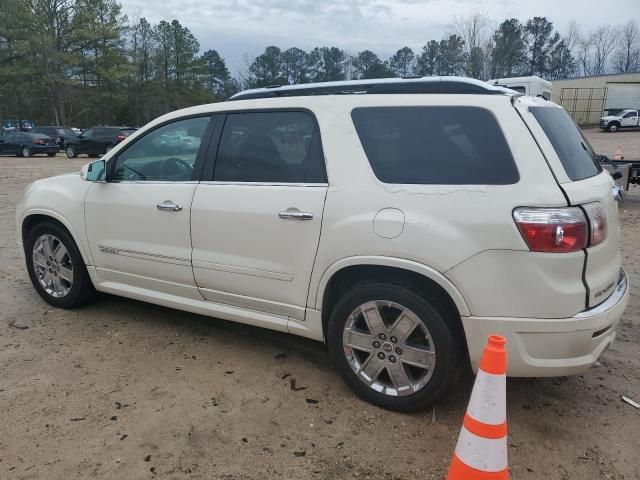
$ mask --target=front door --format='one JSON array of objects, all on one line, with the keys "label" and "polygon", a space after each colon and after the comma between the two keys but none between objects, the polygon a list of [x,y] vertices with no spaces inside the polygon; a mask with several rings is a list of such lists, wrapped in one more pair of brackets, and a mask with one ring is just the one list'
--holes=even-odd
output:
[{"label": "front door", "polygon": [[303,320],[310,278],[318,246],[327,182],[319,134],[314,117],[307,111],[271,111],[228,114],[221,132],[217,156],[212,175],[197,187],[192,207],[192,233],[194,277],[202,295],[210,301]]},{"label": "front door", "polygon": [[622,127],[633,127],[638,126],[638,112],[636,111],[632,111],[625,114],[622,119],[621,124]]},{"label": "front door", "polygon": [[[89,190],[85,202],[86,229],[97,273],[102,280],[190,298],[200,298],[194,282],[191,264],[190,207],[199,176],[199,169],[204,153],[200,146],[208,131],[209,115],[172,121],[150,131],[138,138],[117,155],[108,161],[108,183],[94,183]],[[168,147],[165,141],[167,137],[182,139]]]}]

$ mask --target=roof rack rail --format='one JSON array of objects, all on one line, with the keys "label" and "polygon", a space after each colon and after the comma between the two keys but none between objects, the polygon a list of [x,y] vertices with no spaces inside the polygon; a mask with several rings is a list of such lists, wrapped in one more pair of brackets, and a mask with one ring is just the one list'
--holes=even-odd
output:
[{"label": "roof rack rail", "polygon": [[279,86],[274,84],[263,88],[242,91],[230,97],[227,101],[269,98],[302,96],[365,94],[463,94],[502,95],[513,93],[502,87],[493,86],[481,81],[464,77],[441,76],[437,77],[424,77],[396,78],[372,80],[362,80],[316,83]]}]

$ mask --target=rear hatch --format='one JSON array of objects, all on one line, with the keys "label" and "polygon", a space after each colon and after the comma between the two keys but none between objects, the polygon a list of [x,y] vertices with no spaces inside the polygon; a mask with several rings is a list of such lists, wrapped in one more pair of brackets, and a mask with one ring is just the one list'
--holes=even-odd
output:
[{"label": "rear hatch", "polygon": [[604,212],[606,233],[599,243],[585,247],[585,265],[582,279],[586,289],[586,307],[591,308],[606,300],[614,290],[620,274],[621,262],[619,243],[618,206],[613,194],[614,181],[608,173],[603,170],[591,146],[568,114],[560,107],[554,103],[529,97],[519,97],[514,104],[533,134],[570,206],[580,206],[589,220],[591,234],[597,231],[602,232],[602,228],[598,229],[599,213]]}]

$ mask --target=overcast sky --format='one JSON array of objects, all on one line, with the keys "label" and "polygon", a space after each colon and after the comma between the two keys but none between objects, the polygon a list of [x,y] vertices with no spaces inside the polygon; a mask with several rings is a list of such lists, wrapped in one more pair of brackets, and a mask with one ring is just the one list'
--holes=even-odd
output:
[{"label": "overcast sky", "polygon": [[192,31],[200,43],[201,50],[216,49],[226,60],[232,72],[243,71],[246,53],[251,58],[262,52],[267,45],[275,45],[285,49],[292,46],[309,49],[315,46],[338,46],[352,53],[369,48],[385,59],[406,44],[417,51],[429,40],[442,38],[453,16],[482,11],[498,22],[513,17],[523,20],[536,16],[547,16],[563,34],[571,20],[576,20],[583,29],[588,30],[603,24],[621,24],[632,18],[640,19],[640,0],[384,0],[121,0],[124,11],[133,21],[144,16],[151,22],[176,19]]}]

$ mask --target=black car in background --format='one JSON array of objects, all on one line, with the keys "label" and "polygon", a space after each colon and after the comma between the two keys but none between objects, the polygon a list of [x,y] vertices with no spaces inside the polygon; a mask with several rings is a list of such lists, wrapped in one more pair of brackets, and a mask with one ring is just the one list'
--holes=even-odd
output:
[{"label": "black car in background", "polygon": [[30,157],[33,155],[42,153],[52,157],[60,150],[56,140],[46,135],[23,132],[10,132],[0,138],[0,154],[7,155],[14,154],[23,157]]},{"label": "black car in background", "polygon": [[76,137],[76,134],[71,128],[62,126],[39,126],[32,129],[29,133],[37,133],[47,135],[57,140],[60,150],[64,150],[66,146],[67,141]]},{"label": "black car in background", "polygon": [[125,139],[136,130],[135,128],[123,127],[95,127],[86,130],[81,134],[72,139],[68,139],[66,143],[65,152],[69,158],[74,158],[81,154],[87,154],[90,156],[98,156],[107,152],[117,144]]}]

